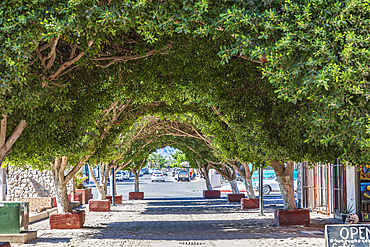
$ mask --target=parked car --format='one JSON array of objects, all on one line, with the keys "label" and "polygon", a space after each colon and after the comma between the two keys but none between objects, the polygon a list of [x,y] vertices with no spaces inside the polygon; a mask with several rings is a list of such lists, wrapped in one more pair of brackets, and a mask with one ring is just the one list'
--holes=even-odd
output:
[{"label": "parked car", "polygon": [[173,175],[171,176],[175,177],[175,179],[176,181],[178,177],[178,173],[183,170],[179,169],[178,167],[176,170],[175,168]]},{"label": "parked car", "polygon": [[180,179],[182,181],[188,181],[190,182],[191,180],[190,175],[188,171],[180,171],[178,174],[177,180],[179,183]]},{"label": "parked car", "polygon": [[163,175],[167,176],[167,172],[166,169],[162,169],[161,171],[163,174]]},{"label": "parked car", "polygon": [[125,171],[118,171],[116,174],[116,179],[117,181],[121,181],[129,179],[129,176],[127,172]]},{"label": "parked car", "polygon": [[[263,182],[263,194],[266,195],[270,194],[273,191],[280,191],[280,189],[276,176],[271,179],[264,179]],[[258,191],[259,189],[259,181],[256,181],[254,184],[253,189]],[[294,190],[298,189],[297,188],[297,181],[298,180],[294,179]]]},{"label": "parked car", "polygon": [[158,181],[166,182],[165,181],[165,177],[162,172],[157,171],[153,173],[151,177],[151,182]]}]

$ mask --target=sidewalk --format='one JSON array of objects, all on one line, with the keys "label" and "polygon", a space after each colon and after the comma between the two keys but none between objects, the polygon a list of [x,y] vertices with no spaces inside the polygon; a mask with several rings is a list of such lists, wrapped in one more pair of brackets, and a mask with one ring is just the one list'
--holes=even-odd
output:
[{"label": "sidewalk", "polygon": [[281,227],[275,225],[273,217],[274,206],[265,207],[265,216],[258,216],[258,210],[240,210],[240,203],[228,203],[225,198],[212,200],[184,198],[176,199],[131,201],[126,199],[121,205],[111,207],[111,212],[105,213],[88,212],[85,204],[86,220],[83,229],[67,230],[49,230],[48,219],[30,224],[30,230],[38,230],[38,239],[23,246],[73,246],[77,247],[96,246],[102,246],[106,247],[115,246],[181,246],[194,245],[226,247],[231,245],[236,246],[256,246],[260,247],[275,246],[324,246],[324,224],[329,223],[341,223],[337,220],[331,219],[323,215],[312,213],[310,227],[297,226]]}]

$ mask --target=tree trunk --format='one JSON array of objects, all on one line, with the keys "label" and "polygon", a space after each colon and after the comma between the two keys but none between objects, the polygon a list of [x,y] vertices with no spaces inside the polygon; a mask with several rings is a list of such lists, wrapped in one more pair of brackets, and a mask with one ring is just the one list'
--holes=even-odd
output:
[{"label": "tree trunk", "polygon": [[232,193],[237,194],[239,194],[239,191],[237,186],[236,177],[236,171],[233,165],[231,167],[225,164],[220,164],[222,165],[222,169],[214,165],[211,166],[226,179],[228,180],[231,186],[232,192]]},{"label": "tree trunk", "polygon": [[238,162],[242,164],[243,168],[242,170],[237,164],[237,162],[233,162],[232,165],[233,168],[237,170],[239,174],[243,177],[244,181],[244,184],[246,188],[247,197],[250,199],[256,199],[256,197],[254,193],[252,181],[252,173],[250,170],[249,166],[246,162],[242,162],[241,160],[237,158]]},{"label": "tree trunk", "polygon": [[67,184],[81,168],[85,162],[89,159],[90,155],[88,155],[81,159],[76,166],[73,167],[71,171],[64,175],[65,170],[68,163],[68,157],[63,156],[61,160],[58,156],[53,163],[51,161],[52,178],[53,177],[55,189],[58,205],[58,213],[72,212],[71,206],[68,200],[67,190],[66,186]]},{"label": "tree trunk", "polygon": [[252,179],[252,174],[254,174],[250,171],[249,166],[248,164],[243,164],[243,169],[245,172],[244,184],[245,184],[247,195],[249,199],[256,199],[256,197],[254,193]]},{"label": "tree trunk", "polygon": [[98,195],[98,199],[101,200],[106,200],[106,186],[97,186]]},{"label": "tree trunk", "polygon": [[72,212],[72,208],[69,202],[68,197],[66,183],[67,185],[68,181],[65,181],[64,171],[67,164],[67,157],[63,157],[61,162],[60,158],[56,158],[54,163],[51,164],[52,168],[52,174],[54,182],[58,212],[61,213]]},{"label": "tree trunk", "polygon": [[117,195],[117,186],[116,175],[119,170],[118,171],[115,167],[114,172],[114,177],[115,181],[114,186],[114,194]]},{"label": "tree trunk", "polygon": [[135,170],[134,174],[135,176],[135,187],[134,192],[139,192],[140,191],[139,188],[139,172]]},{"label": "tree trunk", "polygon": [[12,148],[17,139],[19,138],[25,128],[27,124],[25,120],[20,120],[20,121],[14,129],[12,133],[7,137],[7,114],[3,114],[0,123],[0,167],[2,167],[2,164],[8,154],[10,154],[13,150]]},{"label": "tree trunk", "polygon": [[209,165],[207,165],[207,166],[203,164],[204,165],[201,165],[197,162],[199,169],[200,172],[203,176],[205,180],[206,184],[207,191],[208,190],[213,190],[211,183],[209,179]]},{"label": "tree trunk", "polygon": [[105,167],[107,167],[103,164],[101,163],[99,164],[100,168],[100,172],[101,172],[99,184],[93,172],[91,165],[88,166],[90,171],[91,177],[97,189],[98,195],[98,199],[101,200],[105,200],[106,198],[107,190],[106,192],[107,186],[107,178],[105,175]]},{"label": "tree trunk", "polygon": [[236,179],[232,180],[229,180],[230,186],[231,184],[232,193],[234,194],[238,194],[241,192],[239,192],[237,184]]},{"label": "tree trunk", "polygon": [[68,199],[67,188],[65,184],[61,183],[55,183],[56,198],[57,204],[57,208],[59,213],[61,213],[72,212],[72,208],[70,203]]},{"label": "tree trunk", "polygon": [[209,177],[209,174],[206,174],[204,177],[205,179],[207,190],[213,190]]},{"label": "tree trunk", "polygon": [[277,161],[271,161],[271,166],[274,170],[278,181],[282,196],[283,200],[284,208],[284,210],[290,210],[297,209],[296,203],[295,200],[294,193],[291,182],[290,175],[293,170],[293,162],[287,162],[286,168],[284,164]]}]

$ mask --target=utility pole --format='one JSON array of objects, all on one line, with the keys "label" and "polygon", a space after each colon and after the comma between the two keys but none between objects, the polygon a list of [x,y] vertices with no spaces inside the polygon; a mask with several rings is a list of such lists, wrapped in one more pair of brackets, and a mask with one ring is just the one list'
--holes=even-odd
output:
[{"label": "utility pole", "polygon": [[115,189],[114,191],[115,185],[114,187],[115,182],[114,167],[112,167],[111,184],[112,200],[112,205],[115,206]]},{"label": "utility pole", "polygon": [[263,168],[259,167],[258,169],[259,175],[259,212],[260,210],[259,215],[260,216],[264,216],[263,211]]}]

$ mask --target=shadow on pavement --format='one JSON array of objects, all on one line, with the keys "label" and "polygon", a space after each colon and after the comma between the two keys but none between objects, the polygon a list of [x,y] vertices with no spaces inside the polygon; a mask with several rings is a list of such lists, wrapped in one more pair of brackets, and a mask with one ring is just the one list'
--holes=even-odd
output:
[{"label": "shadow on pavement", "polygon": [[295,226],[283,227],[273,226],[273,219],[260,219],[254,220],[248,219],[242,220],[218,220],[211,219],[199,221],[148,221],[118,222],[109,224],[93,236],[89,236],[90,238],[121,239],[161,240],[221,240],[254,239],[266,238],[267,239],[276,239],[274,238],[284,239],[296,237],[321,238],[323,236],[309,235],[300,233],[299,231],[306,230],[317,230],[316,226],[310,227],[303,227]]},{"label": "shadow on pavement", "polygon": [[[173,198],[169,199],[157,199],[155,200],[151,199],[147,204],[146,210],[140,214],[158,215],[163,214],[216,214],[223,213],[221,214],[240,213],[254,213],[248,210],[241,210],[241,206],[240,202],[230,203],[225,198],[215,199],[191,198]],[[279,208],[274,206],[270,208]],[[268,204],[264,207],[267,208]]]},{"label": "shadow on pavement", "polygon": [[32,244],[49,244],[62,243],[66,243],[70,242],[71,238],[55,238],[43,236],[42,236],[32,241],[27,242],[27,245]]}]

